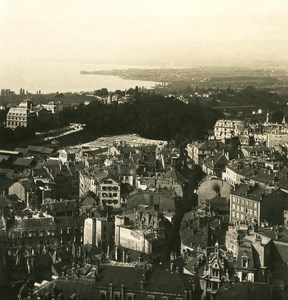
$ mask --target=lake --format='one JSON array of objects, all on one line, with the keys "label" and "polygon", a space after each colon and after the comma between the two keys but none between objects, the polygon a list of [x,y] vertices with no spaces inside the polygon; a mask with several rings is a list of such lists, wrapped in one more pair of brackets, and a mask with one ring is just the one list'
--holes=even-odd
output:
[{"label": "lake", "polygon": [[103,88],[106,88],[110,91],[114,91],[117,89],[125,90],[136,86],[150,88],[155,86],[156,82],[149,81],[131,80],[123,79],[117,76],[97,75],[81,75],[80,70],[90,71],[114,69],[143,68],[147,68],[149,67],[137,66],[111,65],[88,64],[64,62],[43,62],[39,61],[27,62],[8,62],[0,61],[0,89],[10,89],[18,93],[21,87],[32,93],[36,93],[37,90],[41,90],[42,93],[61,92],[83,92],[92,91]]}]

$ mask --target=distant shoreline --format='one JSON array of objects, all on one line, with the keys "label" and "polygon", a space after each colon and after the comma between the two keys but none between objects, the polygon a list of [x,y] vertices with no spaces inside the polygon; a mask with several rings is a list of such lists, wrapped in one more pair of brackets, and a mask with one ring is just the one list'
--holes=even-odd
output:
[{"label": "distant shoreline", "polygon": [[135,80],[156,82],[156,85],[161,86],[169,85],[171,84],[176,87],[180,85],[204,87],[210,88],[213,87],[226,88],[229,86],[232,88],[243,88],[249,86],[253,86],[257,88],[274,88],[286,86],[286,74],[283,70],[272,71],[268,69],[252,69],[244,67],[192,67],[190,68],[162,68],[140,69],[140,68],[100,70],[90,71],[84,70],[80,71],[80,75],[116,76],[125,80]]}]

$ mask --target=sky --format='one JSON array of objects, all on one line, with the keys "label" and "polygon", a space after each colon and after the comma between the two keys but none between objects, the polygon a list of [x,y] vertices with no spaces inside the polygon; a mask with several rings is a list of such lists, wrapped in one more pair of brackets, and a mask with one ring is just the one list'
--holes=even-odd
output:
[{"label": "sky", "polygon": [[268,61],[288,61],[288,0],[102,0],[0,0],[0,60],[7,62],[12,61],[63,61],[93,63],[175,67],[180,66],[187,67],[197,65],[248,65],[257,62],[264,63]]}]

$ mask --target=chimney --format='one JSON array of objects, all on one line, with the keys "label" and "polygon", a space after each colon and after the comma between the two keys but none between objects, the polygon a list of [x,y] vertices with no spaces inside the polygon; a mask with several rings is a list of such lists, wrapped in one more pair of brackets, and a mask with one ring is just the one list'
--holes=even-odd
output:
[{"label": "chimney", "polygon": [[185,289],[184,294],[184,300],[189,300],[188,295],[188,293]]},{"label": "chimney", "polygon": [[110,300],[114,299],[113,298],[113,285],[111,281],[110,283],[109,290],[110,296]]},{"label": "chimney", "polygon": [[255,242],[259,244],[263,243],[262,242],[262,239],[260,235],[258,234],[256,234]]},{"label": "chimney", "polygon": [[124,299],[124,284],[121,284],[121,299]]},{"label": "chimney", "polygon": [[175,268],[175,266],[173,262],[171,262],[170,265],[170,271],[173,272]]},{"label": "chimney", "polygon": [[140,283],[141,285],[141,290],[145,289],[144,288],[144,284],[145,282],[143,280],[142,278]]}]

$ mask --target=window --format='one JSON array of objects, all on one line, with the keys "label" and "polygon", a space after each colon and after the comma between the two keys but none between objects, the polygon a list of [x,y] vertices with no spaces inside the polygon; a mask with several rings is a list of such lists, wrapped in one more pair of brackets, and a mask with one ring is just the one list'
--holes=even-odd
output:
[{"label": "window", "polygon": [[153,295],[148,295],[147,299],[150,300],[154,300],[155,298],[155,296]]},{"label": "window", "polygon": [[114,292],[113,295],[113,300],[120,300],[120,292]]},{"label": "window", "polygon": [[100,291],[100,300],[106,300],[106,291]]},{"label": "window", "polygon": [[232,208],[235,209],[235,204],[234,205],[233,203]]},{"label": "window", "polygon": [[254,203],[254,209],[257,209],[257,203]]},{"label": "window", "polygon": [[243,259],[242,265],[245,269],[246,268],[248,267],[248,260],[247,259]]},{"label": "window", "polygon": [[127,296],[127,300],[134,300],[134,294],[130,293],[128,293]]}]

